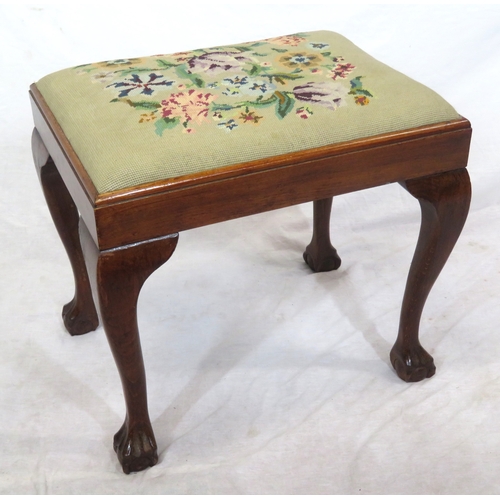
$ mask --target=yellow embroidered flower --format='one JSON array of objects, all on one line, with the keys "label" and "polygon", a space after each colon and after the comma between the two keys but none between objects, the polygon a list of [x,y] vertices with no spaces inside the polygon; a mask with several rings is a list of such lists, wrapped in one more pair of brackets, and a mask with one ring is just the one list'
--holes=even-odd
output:
[{"label": "yellow embroidered flower", "polygon": [[140,118],[139,123],[143,123],[150,122],[156,120],[157,117],[156,112],[152,112],[148,113],[144,113],[140,115]]},{"label": "yellow embroidered flower", "polygon": [[93,83],[107,83],[113,80],[116,76],[115,72],[111,71],[99,71],[99,72],[93,75],[92,74],[91,81]]},{"label": "yellow embroidered flower", "polygon": [[370,101],[368,97],[364,96],[358,96],[360,95],[356,96],[355,97],[355,103],[362,106],[368,105]]},{"label": "yellow embroidered flower", "polygon": [[283,65],[289,68],[295,69],[296,68],[304,69],[312,67],[318,66],[322,63],[323,59],[322,55],[303,52],[291,52],[284,55],[279,58],[279,62]]},{"label": "yellow embroidered flower", "polygon": [[120,59],[105,61],[100,62],[96,64],[97,67],[110,68],[108,69],[114,68],[118,68],[126,66],[130,66],[140,64],[144,58],[132,58],[130,59]]},{"label": "yellow embroidered flower", "polygon": [[249,123],[258,124],[259,120],[260,120],[264,117],[260,116],[257,116],[255,112],[254,111],[250,112],[242,112],[239,117],[239,119],[243,121],[243,123]]}]

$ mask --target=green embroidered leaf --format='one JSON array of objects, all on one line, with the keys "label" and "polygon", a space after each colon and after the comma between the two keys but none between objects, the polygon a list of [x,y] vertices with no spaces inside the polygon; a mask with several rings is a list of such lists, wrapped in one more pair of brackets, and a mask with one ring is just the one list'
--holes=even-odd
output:
[{"label": "green embroidered leaf", "polygon": [[245,52],[253,50],[254,49],[250,46],[234,46],[231,48],[234,48],[242,52]]},{"label": "green embroidered leaf", "polygon": [[277,92],[275,92],[269,98],[265,99],[261,96],[255,101],[252,102],[248,101],[247,104],[251,106],[263,107],[271,105],[277,100],[278,96],[277,97]]},{"label": "green embroidered leaf", "polygon": [[295,101],[290,97],[288,93],[283,93],[275,90],[275,95],[278,99],[276,110],[278,117],[283,118],[293,109]]},{"label": "green embroidered leaf", "polygon": [[176,73],[179,77],[184,78],[190,79],[194,76],[193,75],[187,72],[185,63],[176,67]]},{"label": "green embroidered leaf", "polygon": [[193,84],[200,88],[205,86],[204,81],[199,77],[198,76],[188,72],[185,64],[181,64],[183,65],[176,66],[176,74],[181,78],[190,80]]},{"label": "green embroidered leaf", "polygon": [[180,121],[178,117],[174,118],[170,118],[166,117],[156,121],[155,124],[155,131],[157,135],[162,136],[162,135],[165,130],[174,128],[179,122]]},{"label": "green embroidered leaf", "polygon": [[212,104],[212,111],[226,111],[240,107],[242,107],[242,105],[237,105],[233,106],[228,104],[220,103],[221,104],[213,103]]},{"label": "green embroidered leaf", "polygon": [[274,47],[271,49],[277,52],[282,53],[288,52],[288,49],[282,49],[274,48]]},{"label": "green embroidered leaf", "polygon": [[279,83],[283,85],[285,84],[284,80],[294,80],[298,79],[303,78],[303,75],[291,73],[276,73],[272,74],[262,74],[258,76],[269,78],[270,83],[274,79]]},{"label": "green embroidered leaf", "polygon": [[157,59],[157,62],[160,68],[167,68],[176,67],[179,65],[170,62],[159,59]]},{"label": "green embroidered leaf", "polygon": [[357,77],[356,77],[350,81],[351,87],[353,89],[361,89],[362,87],[361,77],[362,78],[364,77],[359,76]]},{"label": "green embroidered leaf", "polygon": [[115,73],[121,77],[136,73],[148,73],[158,71],[166,68],[146,68],[130,67],[132,68],[127,68],[122,70],[118,70],[113,73]]},{"label": "green embroidered leaf", "polygon": [[370,97],[374,97],[373,96],[368,90],[362,88],[362,83],[361,78],[365,78],[363,77],[360,76],[356,77],[350,81],[351,87],[351,91],[350,89],[349,94],[354,95],[362,95]]},{"label": "green embroidered leaf", "polygon": [[324,55],[322,56],[327,57],[331,55],[331,52],[322,52],[321,55]]},{"label": "green embroidered leaf", "polygon": [[260,71],[262,69],[259,66],[255,65],[253,65],[249,72],[249,75],[253,76],[254,75]]},{"label": "green embroidered leaf", "polygon": [[161,107],[161,104],[157,102],[149,101],[137,101],[135,102],[129,99],[125,99],[124,102],[135,108],[141,109],[144,110],[152,110],[157,109]]}]

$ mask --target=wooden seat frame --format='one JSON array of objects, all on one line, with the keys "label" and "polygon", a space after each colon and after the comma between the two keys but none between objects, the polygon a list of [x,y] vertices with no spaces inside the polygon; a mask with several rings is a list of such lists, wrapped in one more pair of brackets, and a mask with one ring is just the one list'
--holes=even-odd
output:
[{"label": "wooden seat frame", "polygon": [[[468,213],[471,194],[469,177],[466,169],[471,135],[471,124],[464,118],[449,122],[430,125],[273,157],[102,194],[98,194],[87,173],[36,86],[32,85],[30,90],[35,126],[32,139],[33,155],[48,206],[71,263],[75,280],[75,296],[63,309],[64,324],[71,335],[80,335],[96,329],[99,323],[96,304],[121,377],[126,405],[126,419],[114,439],[114,448],[125,473],[142,470],[157,463],[157,448],[147,409],[146,380],[137,323],[137,302],[140,289],[149,275],[169,259],[176,246],[180,231],[310,201],[314,201],[314,219],[312,240],[304,252],[304,259],[313,271],[328,271],[340,267],[340,258],[330,242],[329,227],[333,196],[397,181],[420,202],[422,215],[421,228],[403,299],[398,337],[389,357],[400,378],[408,382],[419,381],[436,373],[433,359],[420,344],[418,336],[420,318],[427,296],[459,237]],[[93,298],[91,282],[95,282],[95,303]]]}]

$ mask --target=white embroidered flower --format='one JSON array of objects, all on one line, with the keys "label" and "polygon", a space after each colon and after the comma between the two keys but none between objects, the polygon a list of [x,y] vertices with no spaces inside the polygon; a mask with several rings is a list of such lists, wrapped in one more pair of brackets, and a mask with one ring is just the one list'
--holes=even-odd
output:
[{"label": "white embroidered flower", "polygon": [[112,81],[116,75],[113,71],[108,72],[104,71],[101,71],[97,73],[93,75],[92,74],[91,81],[93,83],[107,83]]}]

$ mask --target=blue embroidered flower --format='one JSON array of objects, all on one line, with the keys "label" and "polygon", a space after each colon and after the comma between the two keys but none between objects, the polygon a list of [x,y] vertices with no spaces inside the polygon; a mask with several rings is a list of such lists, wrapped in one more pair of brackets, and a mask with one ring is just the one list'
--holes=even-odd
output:
[{"label": "blue embroidered flower", "polygon": [[329,44],[327,43],[323,43],[311,42],[307,45],[311,48],[318,50],[324,49],[329,47]]},{"label": "blue embroidered flower", "polygon": [[238,125],[234,119],[229,119],[229,120],[221,122],[217,124],[218,127],[223,129],[227,131],[225,132],[229,132],[231,131],[235,128],[239,126]]},{"label": "blue embroidered flower", "polygon": [[242,77],[238,76],[230,78],[226,78],[222,80],[221,84],[226,87],[221,93],[227,96],[231,96],[250,95],[255,97],[263,95],[267,93],[272,92],[276,89],[275,85],[267,81],[253,79],[247,76]]},{"label": "blue embroidered flower", "polygon": [[241,87],[248,84],[248,76],[241,77],[239,76],[235,76],[231,78],[224,78],[221,83],[221,85],[227,87],[221,93],[227,96],[235,96],[240,95],[240,91]]},{"label": "blue embroidered flower", "polygon": [[226,85],[237,87],[248,84],[248,77],[246,76],[242,77],[238,76],[235,76],[231,78],[224,78],[222,81],[223,84]]},{"label": "blue embroidered flower", "polygon": [[267,93],[272,92],[276,89],[276,85],[272,84],[272,83],[259,80],[255,80],[250,83],[246,89],[246,93],[252,95],[262,95]]},{"label": "blue embroidered flower", "polygon": [[144,82],[144,76],[142,77],[138,74],[132,74],[131,77],[120,82],[116,82],[109,85],[107,87],[111,87],[120,88],[121,90],[118,97],[127,97],[133,93],[138,93],[150,96],[155,91],[154,87],[160,86],[165,87],[170,87],[175,81],[158,80],[164,76],[153,73],[148,75],[148,80]]}]

